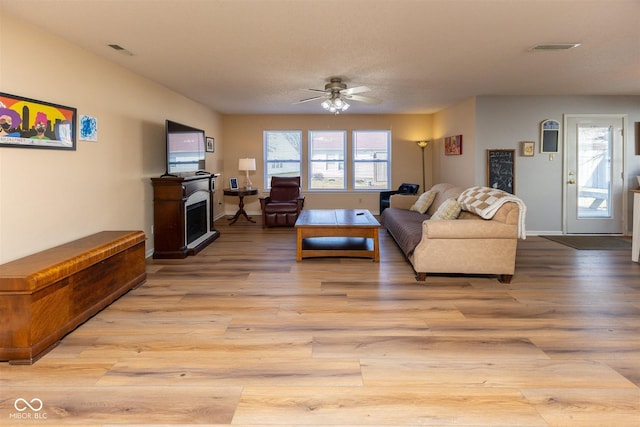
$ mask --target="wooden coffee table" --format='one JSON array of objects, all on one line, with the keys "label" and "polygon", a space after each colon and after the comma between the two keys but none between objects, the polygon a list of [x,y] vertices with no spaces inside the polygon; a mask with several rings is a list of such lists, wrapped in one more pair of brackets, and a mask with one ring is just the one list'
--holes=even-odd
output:
[{"label": "wooden coffee table", "polygon": [[358,209],[324,209],[320,210],[302,210],[295,224],[297,231],[297,246],[296,259],[300,262],[303,258],[316,257],[359,257],[372,258],[374,262],[379,262],[379,246],[378,231],[380,224],[368,210]]}]

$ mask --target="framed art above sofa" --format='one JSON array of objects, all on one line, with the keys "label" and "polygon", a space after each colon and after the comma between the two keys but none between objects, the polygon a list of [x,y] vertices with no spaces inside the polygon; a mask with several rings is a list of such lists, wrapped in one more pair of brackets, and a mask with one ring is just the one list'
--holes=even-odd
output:
[{"label": "framed art above sofa", "polygon": [[456,135],[458,136],[444,137],[444,155],[462,155],[462,135]]}]

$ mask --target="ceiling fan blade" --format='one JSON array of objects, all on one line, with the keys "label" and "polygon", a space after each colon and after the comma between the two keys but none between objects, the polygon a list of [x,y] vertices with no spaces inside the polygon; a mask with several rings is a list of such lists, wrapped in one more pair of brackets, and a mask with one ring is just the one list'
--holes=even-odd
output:
[{"label": "ceiling fan blade", "polygon": [[366,92],[370,91],[369,87],[363,86],[358,86],[360,87],[349,88],[341,91],[342,94],[349,95]]},{"label": "ceiling fan blade", "polygon": [[370,104],[379,104],[383,101],[381,100],[376,98],[363,96],[359,95],[348,95],[344,97],[350,100],[357,101]]},{"label": "ceiling fan blade", "polygon": [[308,88],[310,89],[306,89],[308,90],[317,92],[321,92],[326,93],[327,91],[323,89],[322,90],[320,89],[314,89]]},{"label": "ceiling fan blade", "polygon": [[326,96],[316,96],[314,97],[308,98],[300,100],[301,101],[294,102],[294,104],[298,104],[307,102],[317,100],[326,98]]}]

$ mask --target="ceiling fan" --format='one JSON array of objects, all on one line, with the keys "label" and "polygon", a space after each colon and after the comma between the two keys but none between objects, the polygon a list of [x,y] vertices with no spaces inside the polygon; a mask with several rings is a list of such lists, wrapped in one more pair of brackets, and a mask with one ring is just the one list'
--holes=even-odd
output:
[{"label": "ceiling fan", "polygon": [[380,104],[382,101],[376,98],[359,95],[361,93],[371,91],[367,86],[362,86],[351,88],[347,88],[347,84],[343,83],[341,78],[336,77],[332,77],[326,85],[324,89],[307,89],[316,92],[322,92],[322,95],[312,97],[300,100],[294,104],[298,104],[322,99],[324,100],[321,105],[324,109],[337,114],[349,108],[348,100],[362,102],[372,104]]}]

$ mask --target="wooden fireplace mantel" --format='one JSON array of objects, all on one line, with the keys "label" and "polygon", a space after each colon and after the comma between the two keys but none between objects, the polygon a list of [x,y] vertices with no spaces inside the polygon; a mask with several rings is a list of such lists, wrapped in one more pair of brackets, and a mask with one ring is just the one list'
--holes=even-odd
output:
[{"label": "wooden fireplace mantel", "polygon": [[[154,249],[153,258],[184,258],[189,255],[195,255],[220,236],[218,232],[214,227],[214,202],[215,182],[217,175],[204,174],[184,177],[165,176],[151,179],[154,193]],[[190,200],[198,195],[207,200],[208,210],[207,232],[195,245],[190,245],[187,238],[186,210]]]}]

